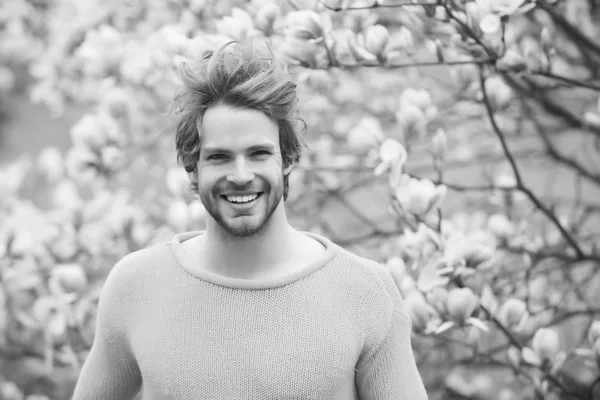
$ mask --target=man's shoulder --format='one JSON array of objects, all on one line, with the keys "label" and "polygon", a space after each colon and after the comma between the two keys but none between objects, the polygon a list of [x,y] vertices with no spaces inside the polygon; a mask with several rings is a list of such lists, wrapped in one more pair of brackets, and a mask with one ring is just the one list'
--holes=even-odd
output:
[{"label": "man's shoulder", "polygon": [[386,266],[379,262],[368,258],[359,256],[347,250],[340,248],[337,255],[334,260],[351,276],[352,282],[356,284],[355,288],[368,292],[374,295],[372,298],[378,302],[382,301],[390,306],[396,311],[405,316],[407,315],[401,294]]},{"label": "man's shoulder", "polygon": [[370,277],[376,281],[374,282],[379,282],[383,279],[385,280],[387,275],[391,278],[386,267],[379,262],[369,258],[363,257],[351,252],[348,250],[338,246],[338,253],[334,260],[350,271],[366,276]]},{"label": "man's shoulder", "polygon": [[128,287],[133,288],[131,285],[141,279],[144,274],[149,272],[156,266],[166,262],[167,257],[171,251],[170,242],[164,242],[134,251],[123,256],[111,269],[104,284],[126,288]]}]

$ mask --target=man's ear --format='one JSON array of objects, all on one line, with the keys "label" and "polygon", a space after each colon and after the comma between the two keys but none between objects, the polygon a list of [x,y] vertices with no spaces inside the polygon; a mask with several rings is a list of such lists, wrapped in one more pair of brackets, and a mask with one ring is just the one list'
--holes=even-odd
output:
[{"label": "man's ear", "polygon": [[284,168],[283,171],[283,175],[285,176],[289,174],[292,170],[294,166],[294,163],[291,163],[291,164]]},{"label": "man's ear", "polygon": [[190,181],[197,184],[198,182],[198,180],[197,169],[193,169],[195,170],[191,172],[186,172]]}]

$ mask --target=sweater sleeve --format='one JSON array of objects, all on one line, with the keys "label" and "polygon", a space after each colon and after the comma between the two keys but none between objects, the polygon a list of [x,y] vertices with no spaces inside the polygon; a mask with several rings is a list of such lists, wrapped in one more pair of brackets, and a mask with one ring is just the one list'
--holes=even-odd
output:
[{"label": "sweater sleeve", "polygon": [[381,339],[367,353],[366,357],[361,362],[356,371],[356,380],[361,400],[426,400],[427,396],[423,382],[418,371],[411,344],[412,325],[406,310],[401,296],[391,277],[382,266],[377,265],[374,269],[379,277],[387,295],[387,309],[384,320],[376,321],[381,333]]},{"label": "sweater sleeve", "polygon": [[141,384],[141,375],[128,343],[125,326],[127,305],[131,302],[131,292],[128,291],[127,277],[126,265],[118,263],[111,271],[105,282],[99,297],[94,340],[90,351],[84,363],[74,389],[72,400],[130,400],[139,392]]}]

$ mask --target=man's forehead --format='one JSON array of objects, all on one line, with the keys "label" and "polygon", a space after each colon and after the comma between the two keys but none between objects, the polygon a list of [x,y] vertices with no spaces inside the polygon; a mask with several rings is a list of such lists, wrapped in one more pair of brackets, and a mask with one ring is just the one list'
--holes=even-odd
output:
[{"label": "man's forehead", "polygon": [[238,139],[232,140],[205,140],[202,146],[202,151],[207,152],[227,151],[250,150],[258,150],[262,149],[274,151],[278,149],[278,145],[270,140],[259,140],[261,141]]}]

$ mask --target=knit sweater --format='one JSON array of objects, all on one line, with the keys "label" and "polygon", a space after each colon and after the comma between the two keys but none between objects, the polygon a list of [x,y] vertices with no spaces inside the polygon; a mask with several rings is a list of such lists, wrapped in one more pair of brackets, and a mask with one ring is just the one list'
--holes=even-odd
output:
[{"label": "knit sweater", "polygon": [[141,390],[143,400],[229,399],[418,400],[427,398],[411,349],[411,323],[399,292],[387,270],[379,264],[352,254],[319,235],[302,232],[324,244],[326,251],[316,259],[282,276],[258,280],[233,278],[212,273],[193,264],[185,252],[182,242],[202,232],[186,232],[175,236],[172,241],[129,254],[119,261],[111,270],[100,293],[94,342],[82,368],[74,390],[73,400],[130,400]]}]

